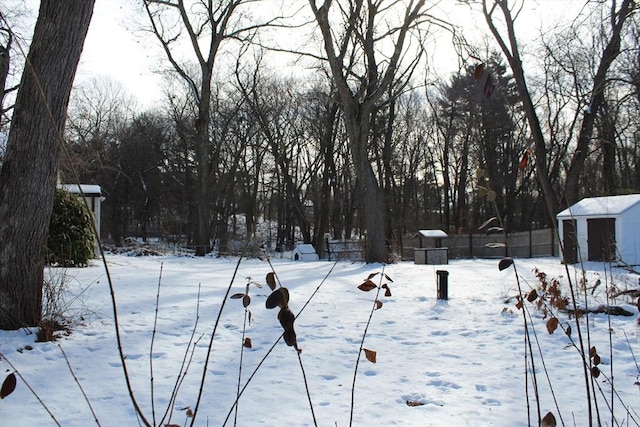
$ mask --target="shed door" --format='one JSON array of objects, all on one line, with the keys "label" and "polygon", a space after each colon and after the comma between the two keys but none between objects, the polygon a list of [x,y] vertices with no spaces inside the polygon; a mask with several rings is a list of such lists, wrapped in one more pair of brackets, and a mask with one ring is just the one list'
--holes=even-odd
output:
[{"label": "shed door", "polygon": [[565,264],[575,264],[578,262],[577,251],[577,236],[576,232],[577,224],[576,220],[570,219],[572,220],[563,220],[563,247],[564,252],[563,254]]},{"label": "shed door", "polygon": [[614,261],[616,252],[615,229],[615,218],[603,218],[599,219],[587,219],[588,245],[588,261]]}]

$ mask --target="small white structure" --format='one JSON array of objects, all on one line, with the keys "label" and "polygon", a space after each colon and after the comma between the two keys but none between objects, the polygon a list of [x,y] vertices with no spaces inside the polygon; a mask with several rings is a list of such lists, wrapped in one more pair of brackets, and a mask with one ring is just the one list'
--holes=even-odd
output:
[{"label": "small white structure", "polygon": [[[98,235],[100,237],[101,215],[101,203],[103,199],[100,185],[78,184],[59,184],[58,188],[63,189],[73,194],[83,195],[92,214]],[[99,253],[96,241],[96,255],[100,254]]]},{"label": "small white structure", "polygon": [[319,257],[314,248],[311,244],[301,244],[296,246],[292,252],[291,259],[295,261],[318,261]]},{"label": "small white structure", "polygon": [[640,265],[640,194],[586,198],[557,214],[558,230],[564,251],[563,263],[573,264],[583,261],[597,261],[601,262],[618,261],[623,264],[634,265]]},{"label": "small white structure", "polygon": [[442,246],[442,239],[449,237],[444,231],[435,229],[429,230],[419,230],[418,235],[420,244],[419,248],[414,248],[414,264],[427,264],[431,265],[444,264],[448,264],[448,248]]}]

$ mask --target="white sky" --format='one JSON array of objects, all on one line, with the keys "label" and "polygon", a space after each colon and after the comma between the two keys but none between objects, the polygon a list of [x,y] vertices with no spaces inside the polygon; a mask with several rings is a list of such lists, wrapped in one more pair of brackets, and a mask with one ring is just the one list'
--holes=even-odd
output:
[{"label": "white sky", "polygon": [[[142,33],[136,20],[146,18],[141,13],[139,2],[128,0],[96,0],[94,12],[84,47],[75,82],[81,83],[93,77],[108,76],[118,81],[144,105],[149,105],[162,98],[162,77],[153,70],[159,69],[160,51],[158,47],[150,36]],[[146,35],[147,41],[143,41]]]},{"label": "white sky", "polygon": [[[108,76],[122,84],[125,89],[136,97],[143,106],[150,106],[163,98],[162,78],[157,71],[166,67],[167,63],[157,43],[149,33],[144,33],[140,29],[147,19],[142,13],[140,0],[96,0],[95,8],[75,82],[81,84],[95,77]],[[540,25],[549,25],[554,21],[562,17],[576,14],[585,1],[581,0],[525,0],[527,19],[523,17],[516,22],[517,33],[532,38],[539,34]],[[470,38],[485,30],[486,25],[481,16],[471,17],[468,6],[461,5],[455,0],[441,0],[437,7],[432,10],[433,14],[463,25],[465,37]],[[445,74],[455,70],[456,64],[455,55],[448,37],[435,45],[431,60]],[[37,16],[39,0],[25,0],[25,4],[34,11],[33,18]],[[22,3],[18,0],[4,0],[5,7],[12,8],[11,4]],[[24,30],[23,35],[30,36],[30,30]]]}]

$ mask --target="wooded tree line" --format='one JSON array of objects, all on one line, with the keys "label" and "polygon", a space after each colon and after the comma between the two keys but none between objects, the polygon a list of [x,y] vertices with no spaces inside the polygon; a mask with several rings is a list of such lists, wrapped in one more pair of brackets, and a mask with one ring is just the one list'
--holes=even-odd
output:
[{"label": "wooded tree line", "polygon": [[[226,253],[232,240],[244,240],[255,232],[280,251],[296,240],[305,240],[322,253],[325,232],[335,239],[366,236],[366,210],[360,197],[362,185],[355,174],[342,114],[331,80],[320,74],[312,78],[283,77],[258,61],[248,60],[214,84],[211,107],[209,171],[211,237],[220,251]],[[415,80],[400,95],[383,97],[374,107],[368,154],[385,201],[385,238],[391,247],[420,228],[440,228],[449,232],[472,231],[494,213],[492,205],[478,192],[478,172],[482,170],[497,198],[497,205],[510,232],[552,226],[532,160],[521,169],[522,157],[535,150],[532,133],[512,73],[500,52],[487,50],[485,69],[490,70],[495,88],[489,98],[484,92],[484,79],[474,78],[478,61],[471,61],[466,68],[429,86]],[[83,181],[102,185],[106,195],[103,223],[109,239],[118,242],[129,235],[175,239],[192,245],[196,241],[198,208],[197,145],[192,124],[197,108],[183,92],[168,93],[166,106],[141,113],[123,107],[122,94],[104,82],[97,82],[90,88],[81,90],[71,112],[67,139]],[[640,58],[633,30],[624,36],[626,48],[607,78],[603,106],[595,117],[594,131],[580,179],[580,197],[640,191],[638,139],[640,89],[637,71]],[[547,142],[548,175],[559,207],[565,205],[564,186],[593,70],[593,57],[600,53],[598,45],[587,46],[576,36],[568,40],[580,44],[570,50],[565,41],[546,40],[532,92]]]},{"label": "wooded tree line", "polygon": [[[10,129],[0,177],[0,283],[2,324],[33,324],[37,318],[42,272],[42,255],[57,173],[62,180],[101,184],[106,196],[103,222],[110,240],[119,242],[130,233],[183,239],[202,256],[215,247],[224,253],[256,232],[279,250],[298,239],[312,243],[321,254],[325,233],[337,238],[366,235],[366,262],[389,261],[390,250],[406,235],[420,228],[441,228],[451,232],[471,230],[496,212],[482,194],[491,193],[509,231],[551,226],[559,209],[585,196],[638,191],[638,117],[640,94],[637,5],[633,0],[585,1],[572,19],[528,42],[524,53],[517,30],[529,24],[519,15],[523,2],[507,0],[464,0],[485,23],[490,37],[480,46],[465,41],[465,29],[435,15],[435,5],[424,0],[309,1],[308,7],[257,9],[255,0],[142,0],[148,32],[161,48],[171,71],[163,104],[142,113],[126,102],[128,97],[105,82],[75,92],[67,120],[67,99],[94,4],[69,2],[61,14],[50,0],[42,1],[35,33],[13,107],[6,96],[16,88],[6,79],[17,69],[13,32],[4,12],[1,16],[0,83],[4,84],[1,111]],[[452,35],[461,66],[452,76],[435,76],[428,72],[430,40],[442,33]],[[265,60],[274,52],[287,51],[307,67],[298,77],[285,76]],[[305,38],[289,38],[290,45],[271,44],[264,30],[306,28]],[[71,153],[59,166],[63,151]]]}]

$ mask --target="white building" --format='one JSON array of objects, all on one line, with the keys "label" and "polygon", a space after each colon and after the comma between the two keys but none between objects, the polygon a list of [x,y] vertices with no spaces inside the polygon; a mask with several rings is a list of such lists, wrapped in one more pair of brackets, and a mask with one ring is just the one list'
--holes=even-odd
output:
[{"label": "white building", "polygon": [[564,252],[563,262],[570,264],[586,261],[616,261],[622,264],[633,265],[640,265],[640,194],[586,198],[557,214],[558,229]]}]

